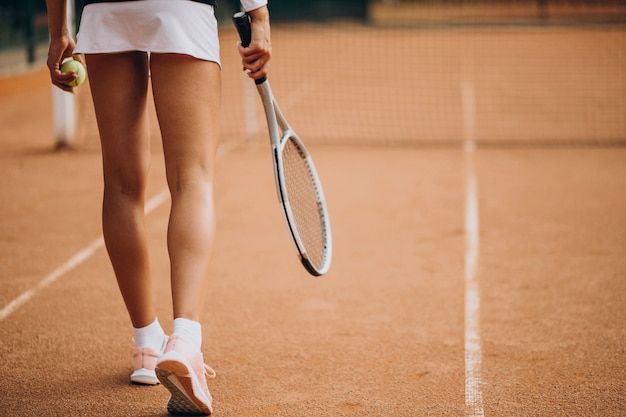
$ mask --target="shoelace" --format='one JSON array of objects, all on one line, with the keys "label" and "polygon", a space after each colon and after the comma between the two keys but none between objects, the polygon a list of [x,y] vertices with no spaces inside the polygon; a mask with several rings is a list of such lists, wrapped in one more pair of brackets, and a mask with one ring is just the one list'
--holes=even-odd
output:
[{"label": "shoelace", "polygon": [[203,368],[205,377],[200,379],[200,382],[210,401],[212,401],[212,398],[209,389],[208,390],[207,378],[215,378],[216,376],[216,372],[208,365],[204,363],[203,364]]},{"label": "shoelace", "polygon": [[212,369],[209,365],[205,364],[203,364],[205,375],[206,377],[211,378],[215,378],[216,376],[216,371]]}]

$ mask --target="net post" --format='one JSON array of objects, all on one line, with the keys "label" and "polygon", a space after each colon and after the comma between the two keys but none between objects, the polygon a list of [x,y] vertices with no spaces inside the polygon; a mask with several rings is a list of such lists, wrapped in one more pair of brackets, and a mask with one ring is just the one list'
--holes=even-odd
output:
[{"label": "net post", "polygon": [[[76,98],[74,94],[66,92],[52,85],[53,124],[53,128],[55,139],[55,149],[63,149],[75,145],[76,139]],[[75,4],[74,0],[67,0],[67,20],[70,32],[74,37],[75,33]]]},{"label": "net post", "polygon": [[62,149],[70,147],[75,144],[76,138],[76,112],[75,99],[74,95],[53,86],[53,113],[54,133],[56,142],[55,149]]}]

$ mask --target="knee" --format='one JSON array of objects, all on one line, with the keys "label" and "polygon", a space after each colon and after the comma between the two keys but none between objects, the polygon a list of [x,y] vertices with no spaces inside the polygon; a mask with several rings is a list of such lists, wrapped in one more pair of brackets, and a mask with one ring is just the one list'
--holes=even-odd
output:
[{"label": "knee", "polygon": [[212,187],[212,178],[213,176],[212,169],[206,165],[198,163],[196,164],[180,165],[173,167],[168,167],[167,172],[167,180],[170,191],[173,197],[178,194],[190,191],[195,192],[211,193]]},{"label": "knee", "polygon": [[142,174],[134,173],[124,173],[118,172],[111,175],[105,174],[104,184],[105,190],[105,195],[112,197],[118,197],[133,201],[143,201],[145,194],[146,181]]}]

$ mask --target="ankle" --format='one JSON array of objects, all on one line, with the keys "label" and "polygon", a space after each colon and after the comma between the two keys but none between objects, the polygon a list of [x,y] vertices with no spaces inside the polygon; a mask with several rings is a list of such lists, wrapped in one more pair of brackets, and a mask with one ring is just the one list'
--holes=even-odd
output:
[{"label": "ankle", "polygon": [[150,324],[144,327],[138,328],[132,327],[134,345],[138,348],[151,348],[157,351],[162,350],[164,346],[165,334],[157,318]]},{"label": "ankle", "polygon": [[174,327],[173,334],[181,335],[191,343],[197,350],[201,350],[202,340],[202,334],[201,325],[199,322],[183,318],[176,318],[174,321]]}]

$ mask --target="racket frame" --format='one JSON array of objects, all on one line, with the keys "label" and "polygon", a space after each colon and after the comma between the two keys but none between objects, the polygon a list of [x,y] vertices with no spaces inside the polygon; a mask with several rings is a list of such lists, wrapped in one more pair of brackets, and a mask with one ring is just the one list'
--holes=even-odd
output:
[{"label": "racket frame", "polygon": [[[256,85],[264,107],[272,151],[275,179],[279,201],[286,222],[303,265],[308,272],[315,276],[320,276],[326,273],[330,266],[332,255],[332,242],[329,218],[325,198],[319,177],[311,157],[304,144],[286,120],[274,97],[269,81],[266,78]],[[322,265],[318,268],[314,266],[309,257],[296,226],[295,220],[288,197],[284,174],[282,154],[283,149],[289,140],[296,143],[306,161],[316,186],[317,201],[318,209],[321,213],[320,219],[323,224],[324,246],[324,257]]]},{"label": "racket frame", "polygon": [[[332,255],[332,238],[327,208],[323,191],[314,163],[302,141],[291,127],[282,113],[275,99],[267,77],[254,80],[264,108],[271,143],[274,169],[274,175],[280,204],[282,208],[283,215],[303,265],[310,274],[317,276],[325,274],[330,266]],[[315,186],[316,200],[323,228],[324,251],[322,263],[319,268],[315,267],[311,261],[298,231],[289,200],[284,174],[282,153],[283,149],[290,140],[296,144],[305,160]],[[245,12],[238,12],[233,15],[233,22],[238,32],[243,46],[247,47],[251,41],[250,16]]]}]

